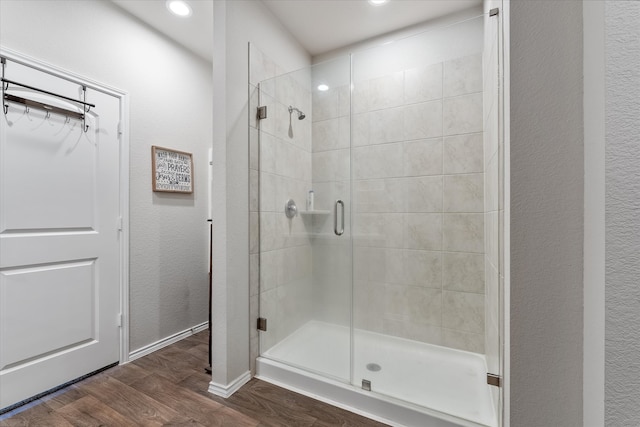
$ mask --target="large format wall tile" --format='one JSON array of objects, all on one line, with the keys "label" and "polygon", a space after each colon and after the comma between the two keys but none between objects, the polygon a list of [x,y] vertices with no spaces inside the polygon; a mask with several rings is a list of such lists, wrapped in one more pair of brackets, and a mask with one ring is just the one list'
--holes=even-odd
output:
[{"label": "large format wall tile", "polygon": [[403,250],[403,271],[401,275],[404,283],[408,285],[426,287],[438,289],[441,285],[442,281],[442,254],[437,251]]},{"label": "large format wall tile", "polygon": [[469,253],[463,253],[443,252],[443,289],[450,290],[468,292],[472,292],[481,294],[485,292],[485,275],[484,266],[485,262],[483,254]]},{"label": "large format wall tile", "polygon": [[475,133],[473,134],[468,134],[444,137],[443,162],[443,173],[448,174],[479,173],[483,172],[483,133]]},{"label": "large format wall tile", "polygon": [[383,322],[382,333],[407,339],[419,341],[437,345],[442,344],[442,327],[407,321],[400,321],[388,319],[384,319]]},{"label": "large format wall tile", "polygon": [[403,248],[403,214],[386,214],[356,213],[354,216],[354,245],[359,246],[394,248]]},{"label": "large format wall tile", "polygon": [[[383,281],[390,284],[415,286],[436,289],[440,289],[442,281],[442,254],[438,251],[434,251],[399,249],[371,247],[372,248],[357,248],[361,250],[359,261],[366,267],[365,271],[360,270],[356,277],[373,281]],[[361,252],[366,249],[366,253]]]},{"label": "large format wall tile", "polygon": [[443,328],[442,331],[442,345],[448,347],[472,352],[481,353],[485,353],[485,339],[484,334],[468,332]]},{"label": "large format wall tile", "polygon": [[480,334],[484,332],[484,295],[471,293],[447,291],[443,291],[443,306],[442,327],[461,331],[477,333]]},{"label": "large format wall tile", "polygon": [[352,133],[351,134],[351,146],[356,147],[370,145],[370,135],[371,133],[369,119],[369,113],[367,112],[361,113],[353,114],[351,118]]},{"label": "large format wall tile", "polygon": [[351,105],[351,95],[350,86],[346,85],[342,85],[344,86],[337,87],[336,90],[338,94],[338,117],[348,117],[350,113]]},{"label": "large format wall tile", "polygon": [[351,98],[352,114],[358,114],[365,113],[370,111],[370,89],[369,91],[370,83],[367,79],[363,81],[358,81],[353,83],[353,88],[351,94]]},{"label": "large format wall tile", "polygon": [[[339,131],[339,123],[337,118],[320,121],[314,121],[312,124],[312,137],[313,145],[312,150],[313,152],[326,151],[338,148],[340,144],[338,139]],[[339,147],[342,148],[348,148],[348,143],[346,147]]]},{"label": "large format wall tile", "polygon": [[313,91],[313,101],[312,108],[314,121],[318,121],[330,119],[338,117],[338,105],[339,107],[338,91],[334,89],[322,92],[320,91]]},{"label": "large format wall tile", "polygon": [[482,65],[482,56],[479,54],[455,59],[444,63],[444,72],[443,91],[445,97],[449,97],[474,93],[482,91],[483,80]]},{"label": "large format wall tile", "polygon": [[442,294],[441,290],[410,286],[394,285],[388,284],[385,289],[385,307],[384,314],[386,319],[401,321],[410,321],[414,323],[424,324],[436,326],[441,326],[442,320],[442,306],[441,302]]},{"label": "large format wall tile", "polygon": [[404,211],[411,213],[443,212],[443,176],[421,176],[401,179],[401,193],[404,189],[403,195],[405,200]]},{"label": "large format wall tile", "polygon": [[378,282],[359,280],[354,280],[354,295],[353,316],[354,326],[357,328],[375,332],[383,332],[383,325],[384,317],[380,313],[384,313],[385,305],[385,286],[383,282]]},{"label": "large format wall tile", "polygon": [[442,98],[443,90],[442,79],[443,81],[442,68],[442,63],[428,66],[416,68],[405,71],[404,92],[404,100],[406,104],[418,103]]},{"label": "large format wall tile", "polygon": [[399,106],[403,103],[404,72],[398,72],[393,74],[370,80],[369,83],[369,110],[373,111],[376,110],[387,109]]},{"label": "large format wall tile", "polygon": [[339,149],[349,148],[350,145],[349,140],[350,132],[349,117],[339,117],[341,118],[330,119],[322,121],[316,121],[312,123],[312,134],[313,146],[312,148],[314,152],[325,151]]},{"label": "large format wall tile", "polygon": [[368,114],[369,122],[369,139],[366,145],[373,144],[382,144],[392,142],[398,142],[404,140],[404,125],[403,121],[407,113],[406,109],[402,107],[373,111]]},{"label": "large format wall tile", "polygon": [[319,182],[342,181],[350,179],[350,166],[349,161],[350,157],[350,153],[348,149],[341,149],[322,152],[317,152],[312,154],[312,181],[315,183]]},{"label": "large format wall tile", "polygon": [[465,252],[484,253],[484,218],[482,213],[462,213],[458,214],[448,213],[444,214],[443,227],[443,250],[455,252]]},{"label": "large format wall tile", "polygon": [[354,148],[352,151],[353,155],[353,175],[354,179],[363,179],[380,178],[397,177],[402,176],[403,163],[402,161],[403,157],[402,144],[397,142],[396,144],[385,144]]},{"label": "large format wall tile", "polygon": [[438,137],[443,135],[443,106],[442,101],[437,100],[423,103],[409,105],[405,107],[403,116],[404,120],[404,136],[405,140],[411,140]]},{"label": "large format wall tile", "polygon": [[442,250],[443,235],[442,220],[442,214],[404,214],[404,244],[406,248],[411,249],[436,250]]},{"label": "large format wall tile", "polygon": [[264,132],[260,132],[259,141],[259,148],[260,156],[259,160],[260,166],[260,171],[275,174],[276,172],[276,162],[278,143],[276,138],[268,133]]},{"label": "large format wall tile", "polygon": [[484,208],[484,174],[463,174],[459,175],[444,175],[444,212],[483,212]]},{"label": "large format wall tile", "polygon": [[360,212],[380,213],[405,212],[405,207],[406,185],[403,179],[399,178],[390,178],[388,179],[362,180],[354,181],[353,185],[354,197],[354,212]]},{"label": "large format wall tile", "polygon": [[404,142],[403,163],[403,170],[404,176],[442,175],[442,138],[430,139]]},{"label": "large format wall tile", "polygon": [[445,98],[443,102],[443,129],[444,135],[455,135],[468,133],[481,132],[483,127],[482,112],[482,93],[475,93],[477,94],[466,95],[450,98]]}]

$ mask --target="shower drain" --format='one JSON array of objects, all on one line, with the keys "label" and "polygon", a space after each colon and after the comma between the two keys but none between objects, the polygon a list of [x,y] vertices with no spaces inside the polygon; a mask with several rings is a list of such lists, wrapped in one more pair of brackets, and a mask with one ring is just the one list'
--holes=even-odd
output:
[{"label": "shower drain", "polygon": [[377,372],[381,370],[381,366],[379,364],[375,363],[369,363],[366,365],[366,369],[373,372]]}]

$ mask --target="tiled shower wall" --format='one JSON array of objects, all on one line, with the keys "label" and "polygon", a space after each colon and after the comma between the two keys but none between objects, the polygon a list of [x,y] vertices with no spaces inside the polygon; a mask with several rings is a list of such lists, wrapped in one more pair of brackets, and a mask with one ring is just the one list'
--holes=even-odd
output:
[{"label": "tiled shower wall", "polygon": [[[304,208],[307,192],[311,187],[311,120],[298,120],[296,114],[290,115],[287,107],[292,105],[309,114],[311,109],[310,83],[308,79],[308,71],[284,75],[279,67],[252,44],[249,48],[250,60],[250,81],[249,85],[250,109],[249,128],[250,150],[250,267],[251,362],[255,364],[255,358],[259,355],[261,338],[262,350],[266,350],[311,319],[310,303],[312,261],[311,244],[303,218],[300,214],[292,219],[285,218],[284,207],[286,200],[293,199],[299,208]],[[255,327],[255,320],[260,314],[268,319],[268,331],[258,333]],[[267,118],[259,121],[254,118],[258,105],[267,106]]]},{"label": "tiled shower wall", "polygon": [[[357,328],[478,352],[484,352],[485,305],[484,176],[482,121],[482,63],[478,54],[354,83],[351,100],[348,85],[313,94],[313,109],[302,76],[291,75],[262,83],[261,105],[268,105],[271,120],[251,121],[252,244],[251,315],[255,320],[260,297],[263,314],[270,319],[269,333],[261,332],[264,351],[311,318],[349,325],[351,305],[351,247],[347,244],[351,233],[349,206],[353,206],[354,321]],[[313,188],[316,194],[316,209],[328,212],[286,220],[282,211],[285,199],[292,197],[303,211],[307,190]],[[276,66],[252,47],[252,94],[257,94],[257,76],[276,75]],[[345,236],[337,239],[333,234],[333,202],[340,197],[347,206]],[[290,103],[308,113],[305,121],[292,120],[293,138],[288,135]],[[258,353],[257,333],[252,334],[252,361]],[[260,287],[258,291],[258,264],[262,267]],[[258,216],[258,198],[263,215]],[[353,146],[350,159],[350,134]],[[350,106],[354,116],[349,120]]]},{"label": "tiled shower wall", "polygon": [[[353,178],[354,289],[353,300],[355,327],[385,334],[477,352],[484,352],[485,295],[484,289],[484,191],[482,117],[482,68],[480,55],[473,55],[354,83],[352,98],[352,156],[351,163]],[[340,87],[313,97],[313,188],[322,188],[322,181],[332,180],[335,185],[348,179],[350,159],[348,133],[349,87]],[[314,282],[333,272],[314,268]]]},{"label": "tiled shower wall", "polygon": [[[351,321],[352,283],[352,255],[350,214],[351,210],[350,137],[351,130],[349,85],[343,84],[326,91],[314,90],[312,94],[313,109],[312,122],[312,178],[315,197],[315,209],[326,213],[313,216],[313,269],[314,291],[314,315],[317,320],[349,327]],[[335,79],[348,82],[350,77],[350,60],[346,56],[325,64],[318,70],[314,70],[314,79],[322,82],[327,69],[331,69]],[[342,228],[341,217],[335,225],[334,209],[337,200],[344,201],[344,235],[336,236],[334,227]]]}]

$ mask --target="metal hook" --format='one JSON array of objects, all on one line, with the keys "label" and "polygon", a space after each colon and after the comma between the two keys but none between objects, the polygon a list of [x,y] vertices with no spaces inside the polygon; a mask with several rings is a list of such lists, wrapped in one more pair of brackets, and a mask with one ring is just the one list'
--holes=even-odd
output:
[{"label": "metal hook", "polygon": [[91,107],[91,106],[86,104],[86,92],[87,88],[84,84],[82,87],[83,94],[83,98],[85,114],[83,114],[82,118],[83,128],[85,133],[87,133],[90,126],[86,124],[86,113],[88,113]]},{"label": "metal hook", "polygon": [[51,116],[50,112],[48,110],[46,113],[45,120],[49,119]]},{"label": "metal hook", "polygon": [[65,116],[65,125],[69,123],[70,122],[70,118],[67,116]]},{"label": "metal hook", "polygon": [[84,105],[84,109],[85,113],[88,113],[90,111],[91,107],[91,106],[86,104],[87,87],[84,85],[82,85],[83,99]]},{"label": "metal hook", "polygon": [[3,104],[3,108],[5,116],[7,113],[8,115],[8,109],[9,105],[7,104]]},{"label": "metal hook", "polygon": [[26,104],[25,107],[25,113],[28,114],[29,114],[30,110],[28,106]]}]

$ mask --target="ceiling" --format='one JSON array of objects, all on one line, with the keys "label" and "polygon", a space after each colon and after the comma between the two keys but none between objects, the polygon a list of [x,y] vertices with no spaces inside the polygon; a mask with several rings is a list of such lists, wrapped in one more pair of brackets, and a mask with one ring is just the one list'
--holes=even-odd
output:
[{"label": "ceiling", "polygon": [[[249,0],[263,2],[276,17],[312,56],[323,53],[432,19],[473,7],[481,5],[483,0],[390,0],[386,5],[372,6],[365,0]],[[167,9],[164,0],[110,0],[114,3],[146,23],[205,59],[211,62],[213,49],[213,0],[187,0],[193,10],[193,15],[186,19],[173,16]]]}]

